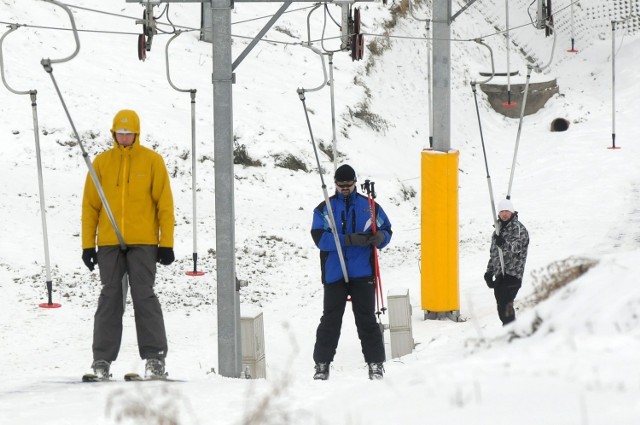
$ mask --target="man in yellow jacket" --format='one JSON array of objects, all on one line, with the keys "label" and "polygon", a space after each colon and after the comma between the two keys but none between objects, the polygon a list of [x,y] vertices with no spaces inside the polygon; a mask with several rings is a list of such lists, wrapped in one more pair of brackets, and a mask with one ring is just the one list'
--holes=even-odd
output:
[{"label": "man in yellow jacket", "polygon": [[115,115],[111,131],[115,146],[95,157],[93,165],[114,220],[127,247],[123,250],[97,189],[90,175],[86,178],[82,207],[82,259],[91,272],[98,264],[102,287],[95,316],[93,336],[93,360],[92,367],[98,379],[108,379],[110,365],[117,357],[120,348],[122,332],[123,300],[123,276],[127,273],[134,307],[138,346],[141,358],[146,360],[145,374],[152,379],[165,377],[165,358],[168,348],[162,310],[153,288],[155,281],[156,261],[166,266],[174,262],[173,238],[175,220],[173,201],[169,177],[164,161],[160,155],[152,150],[140,145],[140,123],[138,115],[133,110],[121,110]]}]

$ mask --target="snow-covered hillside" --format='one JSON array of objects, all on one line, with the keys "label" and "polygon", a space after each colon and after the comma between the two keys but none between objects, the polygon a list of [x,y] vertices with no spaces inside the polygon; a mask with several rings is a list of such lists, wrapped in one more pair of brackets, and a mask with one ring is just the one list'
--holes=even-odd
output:
[{"label": "snow-covered hillside", "polygon": [[[137,59],[137,36],[143,8],[135,3],[74,0],[72,8],[82,43],[76,59],[53,66],[53,73],[91,159],[111,145],[109,130],[114,112],[127,107],[141,116],[142,143],[163,154],[171,175],[176,207],[176,263],[158,269],[157,291],[164,309],[170,349],[166,368],[177,383],[75,385],[90,365],[93,318],[100,285],[97,273],[86,270],[80,258],[80,207],[86,168],[54,87],[39,60],[68,56],[74,46],[65,11],[46,2],[31,0],[0,0],[0,23],[25,25],[2,41],[5,79],[16,90],[36,90],[54,297],[63,308],[48,311],[37,306],[47,298],[31,102],[28,95],[17,96],[0,86],[0,200],[0,291],[5,302],[0,310],[1,365],[0,412],[11,424],[162,423],[159,416],[173,417],[178,424],[420,424],[636,424],[640,416],[640,368],[636,360],[640,347],[640,290],[636,280],[640,250],[640,188],[637,108],[640,37],[622,28],[616,41],[616,142],[622,149],[612,150],[611,37],[603,28],[584,29],[590,22],[580,14],[579,54],[567,53],[569,2],[554,2],[559,26],[558,44],[550,67],[535,80],[557,79],[561,91],[541,111],[524,119],[511,197],[532,239],[523,287],[517,299],[518,321],[505,329],[499,325],[493,295],[483,283],[492,223],[484,164],[471,83],[490,67],[485,49],[470,40],[482,36],[493,48],[497,66],[503,71],[506,49],[498,20],[505,5],[498,1],[477,2],[454,21],[452,34],[452,147],[460,151],[459,197],[461,322],[424,321],[420,304],[420,153],[429,143],[425,25],[404,14],[406,3],[361,3],[364,30],[368,47],[363,62],[353,62],[345,52],[334,55],[339,160],[353,165],[361,179],[375,180],[379,201],[389,216],[395,230],[391,244],[380,253],[384,290],[410,289],[415,352],[387,362],[384,381],[369,382],[351,315],[347,312],[330,382],[313,382],[311,354],[322,302],[318,253],[309,235],[313,207],[322,200],[321,184],[297,87],[316,87],[323,79],[319,57],[298,43],[306,39],[308,5],[300,2],[276,24],[256,48],[237,69],[234,90],[234,133],[237,146],[259,165],[235,165],[236,259],[237,277],[249,284],[241,289],[242,307],[264,311],[268,379],[251,381],[217,376],[216,291],[211,45],[199,41],[199,31],[185,32],[170,45],[171,79],[180,88],[197,89],[198,241],[203,278],[184,275],[192,266],[191,157],[190,97],[169,87],[166,76],[164,46],[170,35],[157,34],[146,62]],[[494,190],[498,199],[506,195],[519,121],[494,113],[481,96],[480,112]],[[549,265],[570,257],[587,258],[598,264],[540,304],[530,302]],[[235,56],[261,28],[280,4],[236,3],[232,14]],[[527,60],[519,55],[524,44],[543,63],[548,62],[552,40],[528,27],[512,30],[511,66],[525,76]],[[316,141],[326,146],[332,142],[329,88],[306,95]],[[131,304],[125,314],[125,334],[119,359],[111,366],[115,377],[143,366],[137,354]],[[196,29],[200,24],[199,3],[171,4],[168,15],[174,24]],[[312,40],[322,36],[323,13],[312,14]],[[571,123],[567,132],[549,132],[551,120],[562,117]],[[528,22],[527,10],[513,6],[510,13],[514,25]],[[582,0],[575,13],[600,10],[596,0]],[[303,166],[298,171],[280,166],[290,156]],[[415,13],[428,17],[431,1],[422,1]],[[321,159],[330,182],[331,158],[322,152]],[[336,26],[327,20],[327,36],[337,36]]]}]

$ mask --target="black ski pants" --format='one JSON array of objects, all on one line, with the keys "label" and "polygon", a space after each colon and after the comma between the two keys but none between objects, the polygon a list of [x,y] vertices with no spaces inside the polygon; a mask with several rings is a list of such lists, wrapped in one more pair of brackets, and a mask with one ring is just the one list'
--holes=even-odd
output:
[{"label": "black ski pants", "polygon": [[149,245],[130,245],[125,253],[117,246],[102,246],[98,248],[98,264],[102,286],[94,319],[93,346],[93,360],[105,360],[110,362],[116,360],[120,349],[123,327],[122,319],[124,312],[123,300],[126,295],[123,291],[123,278],[127,273],[135,315],[136,330],[139,353],[142,359],[155,358],[164,359],[168,349],[162,310],[158,299],[153,289],[155,281],[157,254],[157,246]]},{"label": "black ski pants", "polygon": [[348,283],[342,282],[324,285],[323,313],[316,334],[316,341],[314,349],[313,358],[316,363],[329,363],[333,361],[340,337],[342,321],[347,303],[347,298],[351,295],[351,304],[365,362],[385,362],[385,355],[383,339],[380,327],[376,321],[375,310],[375,286],[372,278],[352,280]]},{"label": "black ski pants", "polygon": [[510,275],[505,275],[496,277],[494,289],[494,294],[497,304],[498,315],[503,324],[503,326],[514,321],[515,319],[515,310],[513,304],[517,294],[521,286],[521,279]]}]

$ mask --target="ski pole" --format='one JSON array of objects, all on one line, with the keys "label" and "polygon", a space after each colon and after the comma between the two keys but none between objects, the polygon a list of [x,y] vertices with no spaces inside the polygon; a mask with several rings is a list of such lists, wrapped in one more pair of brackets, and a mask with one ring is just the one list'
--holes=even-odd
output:
[{"label": "ski pole", "polygon": [[[372,247],[373,251],[374,267],[374,274],[376,293],[376,301],[378,306],[378,310],[376,313],[379,319],[380,313],[384,314],[386,310],[384,306],[384,301],[382,291],[382,284],[379,267],[378,254],[378,249],[374,244]],[[372,234],[377,234],[377,220],[375,212],[375,199],[376,195],[375,190],[375,183],[367,179],[361,186],[363,190],[367,193],[368,201],[371,217]]]}]

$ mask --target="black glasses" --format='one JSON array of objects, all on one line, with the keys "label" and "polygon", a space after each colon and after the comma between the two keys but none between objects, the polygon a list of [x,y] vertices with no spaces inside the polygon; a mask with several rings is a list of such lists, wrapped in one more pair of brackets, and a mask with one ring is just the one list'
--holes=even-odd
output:
[{"label": "black glasses", "polygon": [[348,188],[352,187],[355,183],[355,181],[345,181],[341,182],[335,182],[337,187],[344,188]]}]

